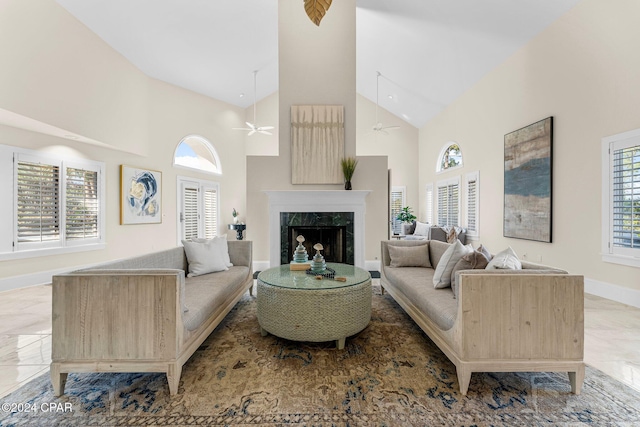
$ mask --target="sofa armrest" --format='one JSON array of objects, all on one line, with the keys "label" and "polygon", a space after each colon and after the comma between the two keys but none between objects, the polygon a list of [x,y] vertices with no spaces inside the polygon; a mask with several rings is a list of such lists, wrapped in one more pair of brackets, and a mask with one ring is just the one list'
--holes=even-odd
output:
[{"label": "sofa armrest", "polygon": [[246,266],[252,269],[252,241],[242,240],[229,240],[228,243],[228,247],[230,259],[231,263],[235,266]]},{"label": "sofa armrest", "polygon": [[52,319],[52,358],[53,362],[66,361],[153,360],[173,360],[178,353],[183,328],[180,303],[181,285],[184,281],[184,271],[171,269],[137,270],[119,270],[115,269],[78,272],[53,276]]},{"label": "sofa armrest", "polygon": [[483,360],[488,359],[508,360],[523,359],[567,359],[582,360],[584,351],[584,276],[564,274],[522,272],[517,274],[501,273],[481,274],[464,272],[459,275],[458,327],[465,333],[460,336],[463,359]]}]

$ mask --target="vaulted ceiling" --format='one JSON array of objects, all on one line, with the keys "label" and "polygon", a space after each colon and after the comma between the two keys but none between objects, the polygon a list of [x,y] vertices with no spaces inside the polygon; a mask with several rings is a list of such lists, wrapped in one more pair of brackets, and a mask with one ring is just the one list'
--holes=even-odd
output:
[{"label": "vaulted ceiling", "polygon": [[[380,70],[380,106],[417,127],[421,127],[484,76],[571,8],[578,0],[357,0],[357,92],[374,102],[376,98],[376,72]],[[278,45],[277,0],[55,0],[148,76],[242,107],[249,107],[253,101],[253,71],[258,69],[258,100],[278,90]]]}]

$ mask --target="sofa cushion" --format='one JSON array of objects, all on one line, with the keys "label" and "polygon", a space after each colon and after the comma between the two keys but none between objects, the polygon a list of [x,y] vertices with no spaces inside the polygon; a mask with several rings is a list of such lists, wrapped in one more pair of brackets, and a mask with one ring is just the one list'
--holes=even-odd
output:
[{"label": "sofa cushion", "polygon": [[414,246],[388,246],[390,261],[390,267],[394,268],[399,267],[424,267],[429,268],[431,267],[429,255],[429,244]]},{"label": "sofa cushion", "polygon": [[494,256],[485,269],[503,269],[518,270],[522,269],[522,265],[517,256],[514,250],[510,247],[499,253]]},{"label": "sofa cushion", "polygon": [[429,224],[416,221],[415,230],[413,234],[417,236],[429,236],[430,227]]},{"label": "sofa cushion", "polygon": [[183,314],[183,323],[187,330],[192,331],[196,329],[206,321],[210,319],[213,313],[218,309],[228,304],[231,299],[244,284],[250,272],[248,267],[242,266],[234,266],[224,271],[187,278],[185,282],[185,301],[190,310]]},{"label": "sofa cushion", "polygon": [[218,244],[218,248],[222,256],[227,267],[233,266],[230,260],[227,237],[226,234],[222,236],[216,236],[212,239],[200,238],[196,238],[192,239],[193,242],[204,243],[208,242],[210,240],[214,240]]},{"label": "sofa cushion", "polygon": [[451,245],[447,243],[435,240],[429,240],[430,254],[430,259],[432,267],[435,269],[443,255],[446,251]]},{"label": "sofa cushion", "polygon": [[201,242],[197,242],[185,240],[182,241],[187,256],[189,272],[186,277],[193,277],[209,273],[228,270],[223,254],[223,244],[227,243],[221,239],[212,239]]},{"label": "sofa cushion", "polygon": [[457,271],[476,269],[485,269],[489,262],[489,260],[483,253],[477,250],[463,256],[455,265],[451,275],[451,287],[454,294],[454,298],[458,298],[457,275]]},{"label": "sofa cushion", "polygon": [[445,288],[451,286],[451,275],[454,268],[458,261],[466,254],[470,251],[468,247],[466,247],[457,239],[455,243],[451,244],[442,256],[435,270],[433,278],[433,284],[435,288]]},{"label": "sofa cushion", "polygon": [[389,282],[394,284],[394,288],[402,292],[413,305],[422,313],[428,317],[440,328],[444,330],[449,330],[454,324],[457,314],[457,300],[454,299],[450,288],[442,289],[436,289],[432,286],[434,270],[417,267],[410,267],[399,269],[392,269],[386,268],[384,271]]}]

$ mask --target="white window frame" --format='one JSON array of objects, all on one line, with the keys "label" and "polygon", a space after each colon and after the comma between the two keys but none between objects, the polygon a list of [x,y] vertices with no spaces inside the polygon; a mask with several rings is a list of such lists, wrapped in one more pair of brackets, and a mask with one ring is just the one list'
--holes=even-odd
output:
[{"label": "white window frame", "polygon": [[614,151],[617,150],[640,145],[640,129],[630,131],[603,138],[601,147],[602,169],[602,260],[606,262],[620,264],[635,267],[640,267],[640,249],[630,248],[616,248],[613,244],[613,169]]},{"label": "white window frame", "polygon": [[434,224],[434,187],[433,183],[427,183],[425,189],[425,207],[424,222],[430,224]]},{"label": "white window frame", "polygon": [[[222,175],[222,168],[219,156],[212,143],[205,138],[199,135],[191,134],[193,135],[188,135],[181,139],[174,150],[173,163],[174,168],[190,170],[212,175]],[[212,171],[198,167],[193,167],[180,164],[176,162],[178,151],[181,145],[190,139],[198,141],[201,145],[201,148],[205,150],[209,154],[210,154],[214,161],[216,170]]]},{"label": "white window frame", "polygon": [[456,224],[435,224],[440,226],[447,225],[451,225],[460,226],[461,200],[461,181],[460,176],[456,176],[456,177],[445,180],[441,180],[436,182],[435,203],[436,207],[435,212],[435,216],[436,222],[439,222],[438,218],[440,217],[439,212],[440,208],[439,203],[439,196],[438,198],[439,189],[443,187],[448,187],[453,185],[457,185],[458,189],[457,208],[457,219]]},{"label": "white window frame", "polygon": [[[406,206],[406,186],[392,186],[391,190],[390,199],[390,210],[391,222],[390,226],[392,234],[395,234],[394,226],[396,225],[396,216],[392,210],[392,203],[391,194],[396,193],[401,193],[401,209]],[[400,222],[398,234],[402,234],[403,230],[402,226],[402,222]]]},{"label": "white window frame", "polygon": [[177,194],[176,198],[177,216],[177,244],[182,245],[183,236],[182,225],[182,214],[183,206],[182,190],[183,186],[192,186],[198,188],[198,237],[201,238],[205,237],[204,233],[205,227],[204,204],[204,190],[208,188],[213,188],[217,193],[218,202],[217,209],[215,216],[216,227],[218,231],[218,235],[225,235],[222,232],[222,225],[220,221],[220,202],[221,198],[220,191],[220,183],[191,177],[177,176]]},{"label": "white window frame", "polygon": [[[467,239],[474,241],[479,239],[479,218],[480,190],[479,171],[475,171],[465,175],[465,222],[464,227],[467,228]],[[473,213],[475,220],[475,230],[469,230],[470,216],[471,213],[470,208],[470,183],[475,181],[475,207]]]},{"label": "white window frame", "polygon": [[[0,260],[20,259],[61,254],[104,249],[106,245],[105,228],[106,221],[105,204],[106,195],[105,186],[105,164],[101,162],[83,159],[58,156],[53,153],[45,153],[19,147],[0,145],[0,199],[12,201],[0,205],[0,217],[11,218],[10,227],[2,227],[0,234]],[[18,160],[54,165],[59,167],[60,172],[58,196],[59,200],[58,208],[60,236],[60,240],[38,243],[33,242],[23,243],[18,243],[17,232],[17,203],[18,199],[17,182],[17,164]],[[67,240],[65,235],[66,229],[66,174],[67,168],[74,168],[97,172],[98,205],[98,237],[79,239]]]},{"label": "white window frame", "polygon": [[[437,174],[442,174],[462,168],[464,164],[464,158],[462,148],[458,142],[454,141],[448,141],[442,148],[437,159],[435,170]],[[452,145],[457,145],[459,149],[461,157],[461,160],[459,165],[448,168],[442,168],[441,165],[443,157],[445,153]]]}]

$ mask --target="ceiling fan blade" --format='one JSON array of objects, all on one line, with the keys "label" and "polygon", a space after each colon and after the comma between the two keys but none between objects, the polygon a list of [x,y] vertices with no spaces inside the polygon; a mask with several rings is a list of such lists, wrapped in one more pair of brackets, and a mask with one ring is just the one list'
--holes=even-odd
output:
[{"label": "ceiling fan blade", "polygon": [[253,124],[249,122],[245,122],[247,126],[251,129],[255,130],[256,129],[256,125]]},{"label": "ceiling fan blade", "polygon": [[257,129],[264,130],[271,130],[275,128],[272,126],[261,126]]},{"label": "ceiling fan blade", "polygon": [[261,129],[257,131],[260,133],[266,135],[272,135],[272,133]]},{"label": "ceiling fan blade", "polygon": [[399,129],[401,127],[399,126],[396,125],[392,126],[387,126],[382,128],[382,129],[389,130]]},{"label": "ceiling fan blade", "polygon": [[252,128],[248,134],[248,136],[251,136],[257,132],[257,130],[253,129]]}]

